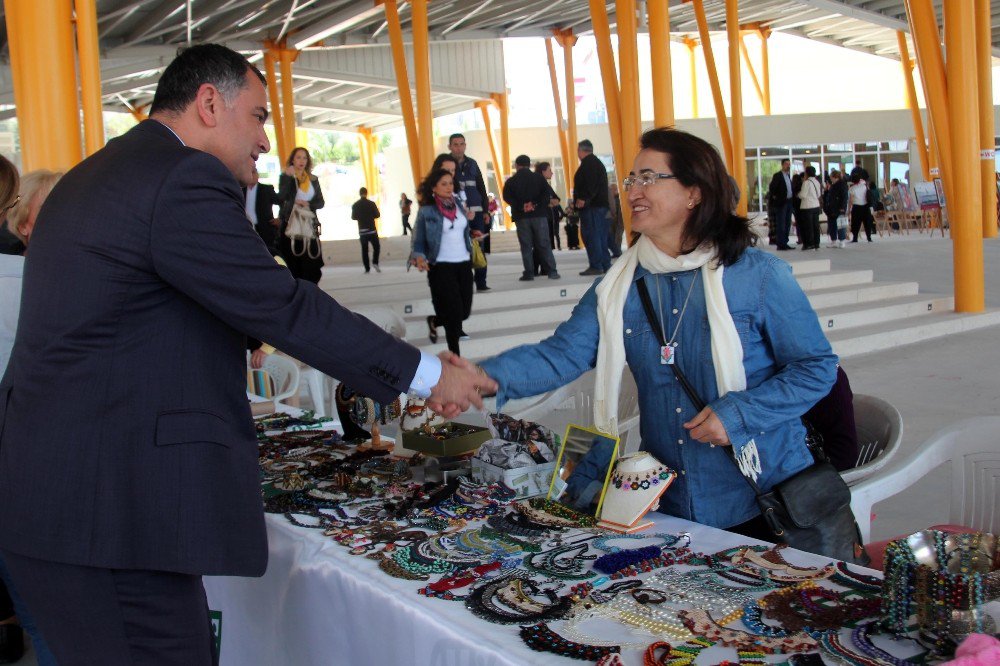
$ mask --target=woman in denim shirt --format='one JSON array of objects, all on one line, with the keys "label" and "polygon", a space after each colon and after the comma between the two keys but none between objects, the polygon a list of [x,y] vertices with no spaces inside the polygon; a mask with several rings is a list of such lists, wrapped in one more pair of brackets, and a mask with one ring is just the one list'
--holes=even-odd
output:
[{"label": "woman in denim shirt", "polygon": [[[461,203],[454,195],[453,175],[446,168],[433,169],[421,184],[418,193],[421,205],[415,222],[410,262],[420,270],[427,272],[435,314],[428,317],[429,338],[432,343],[437,343],[437,326],[444,325],[449,350],[458,355],[462,324],[471,314],[473,281],[471,259],[471,238],[467,215]],[[471,232],[480,237],[481,232]]]},{"label": "woman in denim shirt", "polygon": [[[551,337],[537,344],[518,347],[481,363],[484,371],[499,382],[498,403],[556,389],[595,367],[595,425],[603,431],[615,433],[620,376],[626,362],[638,385],[643,448],[677,471],[679,477],[659,502],[662,512],[765,540],[774,540],[759,513],[753,491],[721,446],[732,446],[741,466],[765,491],[812,464],[800,418],[834,383],[837,361],[809,303],[785,262],[752,247],[755,238],[746,219],[732,214],[731,184],[717,151],[705,141],[679,130],[653,129],[642,135],[640,152],[624,185],[632,212],[632,230],[642,235],[612,268],[588,290],[569,318]],[[698,413],[665,362],[671,355],[708,407]],[[667,349],[663,349],[643,309],[635,284],[645,281]]]}]

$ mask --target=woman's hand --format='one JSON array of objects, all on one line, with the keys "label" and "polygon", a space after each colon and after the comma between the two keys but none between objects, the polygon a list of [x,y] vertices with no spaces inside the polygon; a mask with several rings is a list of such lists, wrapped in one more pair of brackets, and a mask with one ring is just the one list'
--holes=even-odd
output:
[{"label": "woman's hand", "polygon": [[466,217],[469,221],[473,220],[475,216],[474,212],[470,210],[466,210],[465,213]]},{"label": "woman's hand", "polygon": [[471,237],[474,239],[482,238],[485,234],[483,232],[476,230],[474,230],[469,233],[471,233]]},{"label": "woman's hand", "polygon": [[426,272],[429,267],[426,259],[422,257],[415,257],[409,262],[414,266],[421,272]]},{"label": "woman's hand", "polygon": [[290,165],[291,166],[287,166],[284,170],[284,174],[290,176],[290,177],[294,177],[296,176],[296,172],[295,167]]},{"label": "woman's hand", "polygon": [[715,446],[726,446],[731,445],[728,435],[721,421],[711,408],[707,406],[697,415],[682,426],[689,431],[690,438]]},{"label": "woman's hand", "polygon": [[251,355],[251,367],[254,369],[260,369],[268,356],[267,352],[263,351],[263,350],[259,348],[253,351]]}]

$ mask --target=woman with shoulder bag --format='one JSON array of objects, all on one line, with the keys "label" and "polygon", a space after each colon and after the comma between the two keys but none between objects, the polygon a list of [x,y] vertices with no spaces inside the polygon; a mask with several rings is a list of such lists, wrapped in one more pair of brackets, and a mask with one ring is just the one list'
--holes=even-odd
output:
[{"label": "woman with shoulder bag", "polygon": [[[595,367],[594,419],[597,430],[616,434],[620,381],[626,363],[636,379],[641,417],[642,448],[679,473],[677,479],[661,499],[659,511],[762,540],[782,540],[763,515],[757,490],[764,496],[814,467],[801,416],[834,385],[837,360],[810,304],[785,262],[756,248],[748,220],[732,213],[732,186],[717,150],[702,139],[681,131],[663,128],[645,132],[631,172],[623,183],[638,239],[583,297],[568,320],[539,344],[521,346],[482,362],[483,371],[498,382],[497,409],[508,400],[552,391]],[[822,505],[819,518],[839,516],[842,506]],[[853,534],[836,552],[847,555],[857,545]]]},{"label": "woman with shoulder bag", "polygon": [[816,176],[816,168],[808,165],[798,196],[801,203],[797,220],[800,239],[801,250],[819,250],[820,244],[819,238],[820,234],[819,219],[822,203],[823,186]]},{"label": "woman with shoulder bag", "polygon": [[[279,178],[278,198],[280,202],[280,254],[294,277],[318,283],[321,276],[324,263],[320,238],[320,227],[315,213],[325,205],[318,178],[312,174],[312,161],[308,150],[302,147],[295,147],[286,162],[286,168]],[[295,237],[289,237],[290,228]],[[307,228],[311,223],[312,229]]]}]

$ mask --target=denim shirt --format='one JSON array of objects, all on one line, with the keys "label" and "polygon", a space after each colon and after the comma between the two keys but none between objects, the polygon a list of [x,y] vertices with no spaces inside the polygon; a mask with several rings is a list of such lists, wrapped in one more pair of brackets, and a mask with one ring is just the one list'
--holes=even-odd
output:
[{"label": "denim shirt", "polygon": [[[429,264],[435,264],[440,247],[445,218],[436,205],[422,205],[419,209],[413,229],[413,242],[411,254],[411,258],[421,257],[426,259]],[[472,244],[469,225],[465,226],[465,238],[467,250],[471,253],[472,249]],[[456,214],[464,217],[465,211],[460,202],[456,198]]]},{"label": "denim shirt", "polygon": [[[723,424],[737,454],[752,439],[756,444],[763,469],[756,482],[765,491],[812,464],[800,417],[830,390],[835,382],[837,359],[824,335],[816,315],[785,261],[751,247],[731,266],[724,268],[723,287],[743,348],[747,389],[718,396],[711,350],[710,334],[700,270],[654,275],[639,265],[634,280],[645,279],[668,341],[677,327],[676,360],[699,396],[710,405]],[[626,360],[637,382],[643,449],[677,471],[679,476],[660,500],[660,511],[715,527],[732,527],[759,515],[753,491],[724,450],[692,439],[682,425],[698,413],[668,367],[660,364],[659,340],[648,322],[633,281],[623,310]],[[485,371],[500,383],[497,402],[544,393],[564,385],[595,366],[599,341],[596,288],[598,279],[552,336],[536,344],[517,347],[481,363]],[[690,289],[690,299],[679,327],[678,319]]]}]

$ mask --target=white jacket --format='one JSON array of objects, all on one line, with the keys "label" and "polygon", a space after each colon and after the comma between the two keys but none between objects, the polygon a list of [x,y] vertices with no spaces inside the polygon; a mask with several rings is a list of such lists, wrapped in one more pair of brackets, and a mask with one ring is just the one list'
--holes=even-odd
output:
[{"label": "white jacket", "polygon": [[810,209],[821,208],[822,201],[823,186],[816,177],[810,177],[803,181],[802,186],[798,195],[801,201],[801,209]]}]

